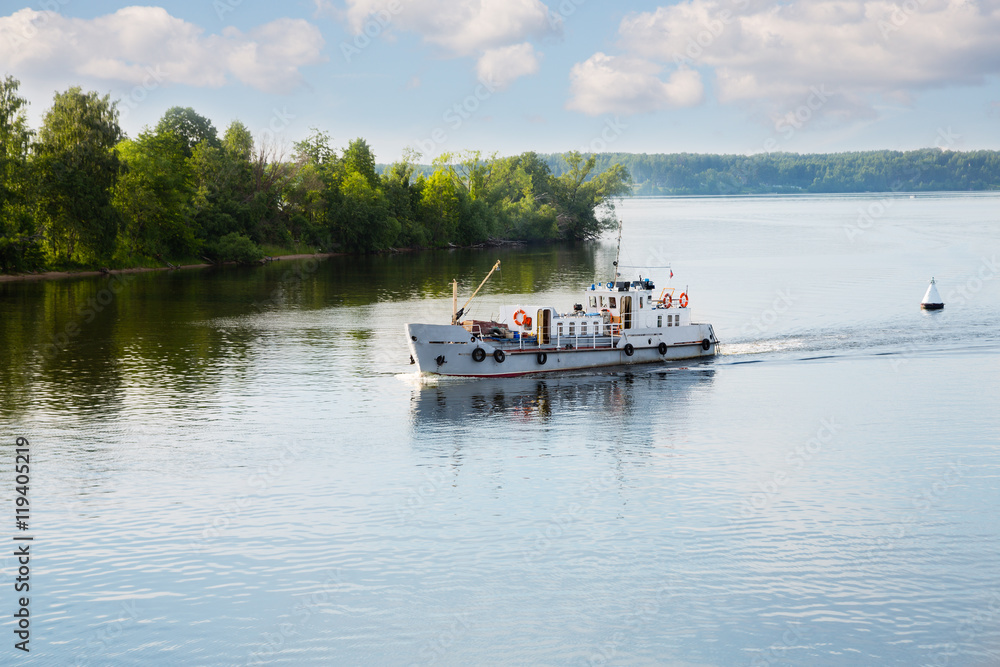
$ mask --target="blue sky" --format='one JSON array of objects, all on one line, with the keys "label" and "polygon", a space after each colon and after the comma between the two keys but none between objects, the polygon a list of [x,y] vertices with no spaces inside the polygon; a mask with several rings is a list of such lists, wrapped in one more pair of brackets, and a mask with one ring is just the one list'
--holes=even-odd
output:
[{"label": "blue sky", "polygon": [[189,106],[212,120],[221,133],[234,118],[243,122],[261,139],[289,147],[315,127],[329,133],[338,148],[357,136],[367,139],[381,162],[395,161],[408,146],[420,152],[425,162],[445,151],[481,150],[484,154],[578,150],[645,152],[758,153],[768,151],[821,152],[938,147],[960,150],[1000,149],[1000,0],[813,1],[715,0],[610,3],[585,0],[296,0],[278,4],[251,0],[192,0],[150,6],[108,1],[40,0],[0,15],[0,72],[19,78],[36,128],[56,91],[76,84],[120,100],[123,130],[134,136],[173,106]]}]

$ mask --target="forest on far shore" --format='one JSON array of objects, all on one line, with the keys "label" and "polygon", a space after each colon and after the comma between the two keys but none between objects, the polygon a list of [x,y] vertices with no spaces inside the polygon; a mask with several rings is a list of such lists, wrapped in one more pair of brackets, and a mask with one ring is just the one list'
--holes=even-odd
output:
[{"label": "forest on far shore", "polygon": [[[963,191],[1000,190],[1000,151],[981,150],[964,152],[930,148],[904,152],[888,150],[823,154],[767,153],[750,155],[598,153],[595,167],[599,170],[613,164],[620,164],[628,170],[633,182],[633,193],[637,195],[703,195]],[[558,155],[542,155],[554,175],[559,175],[565,170]]]},{"label": "forest on far shore", "polygon": [[115,101],[75,87],[56,94],[39,130],[29,129],[17,79],[0,79],[0,273],[32,272],[49,269],[157,266],[205,261],[250,263],[269,255],[316,251],[366,253],[398,248],[427,248],[515,241],[538,242],[591,239],[615,225],[613,200],[632,192],[627,170],[618,165],[596,170],[597,157],[566,153],[556,177],[547,163],[532,151],[511,157],[483,156],[478,152],[440,155],[429,170],[416,171],[417,152],[378,172],[372,148],[359,137],[337,152],[328,133],[316,129],[287,154],[278,146],[258,144],[244,123],[234,119],[220,135],[211,121],[190,108],[171,107],[158,122],[135,137],[126,137],[119,126]]}]

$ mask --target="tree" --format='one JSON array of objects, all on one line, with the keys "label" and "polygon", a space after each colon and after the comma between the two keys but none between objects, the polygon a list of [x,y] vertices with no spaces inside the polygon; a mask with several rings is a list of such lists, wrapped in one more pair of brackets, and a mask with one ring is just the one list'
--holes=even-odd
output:
[{"label": "tree", "polygon": [[195,251],[196,242],[191,224],[190,200],[194,192],[191,166],[186,158],[182,141],[171,132],[157,133],[146,131],[136,139],[122,141],[117,148],[125,167],[114,190],[114,203],[122,218],[119,248],[126,257],[135,255],[155,257],[184,255]]},{"label": "tree", "polygon": [[232,156],[244,160],[249,161],[253,155],[254,145],[254,141],[252,135],[246,125],[237,120],[233,120],[230,124],[226,131],[223,141],[223,149]]},{"label": "tree", "polygon": [[335,160],[336,156],[334,151],[331,147],[331,138],[329,133],[321,131],[316,128],[311,128],[312,134],[306,139],[294,144],[295,155],[300,162],[311,162],[317,165],[323,165],[331,162]]},{"label": "tree", "polygon": [[158,123],[156,129],[156,133],[172,132],[183,142],[186,155],[190,157],[195,146],[203,142],[214,148],[220,147],[216,129],[210,120],[196,113],[192,108],[173,107],[168,109]]},{"label": "tree", "polygon": [[25,114],[26,100],[17,95],[19,82],[9,76],[0,81],[0,272],[21,271],[40,267],[42,263],[40,243],[41,235],[36,230],[30,207],[32,182],[31,165],[27,159],[32,133],[28,127]]},{"label": "tree", "polygon": [[55,260],[75,262],[105,261],[113,255],[119,226],[119,214],[112,204],[112,191],[119,175],[120,161],[115,147],[122,135],[118,122],[118,110],[108,94],[101,98],[96,92],[83,93],[78,86],[55,95],[53,107],[46,113],[35,149],[37,159],[40,215],[44,221],[50,254]]},{"label": "tree", "polygon": [[[559,212],[558,217],[561,238],[577,240],[594,238],[604,231],[614,227],[613,199],[631,193],[631,176],[620,163],[590,179],[596,164],[596,158],[592,154],[585,160],[580,153],[575,151],[563,155],[570,169],[556,180],[554,193]],[[598,217],[598,207],[605,206],[604,217]]]},{"label": "tree", "polygon": [[359,174],[366,180],[371,188],[377,188],[379,184],[379,178],[375,169],[375,158],[370,147],[364,139],[358,138],[349,143],[348,147],[344,151],[341,160],[349,170]]}]

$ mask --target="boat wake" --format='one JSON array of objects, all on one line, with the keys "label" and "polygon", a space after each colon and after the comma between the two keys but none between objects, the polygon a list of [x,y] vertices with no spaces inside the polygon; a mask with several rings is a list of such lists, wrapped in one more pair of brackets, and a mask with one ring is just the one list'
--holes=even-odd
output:
[{"label": "boat wake", "polygon": [[810,361],[842,357],[887,356],[967,352],[1000,346],[1000,322],[968,322],[921,320],[915,323],[910,321],[882,322],[864,326],[802,330],[782,336],[758,339],[739,339],[726,343],[724,335],[719,351],[721,363],[744,363],[768,360]]}]

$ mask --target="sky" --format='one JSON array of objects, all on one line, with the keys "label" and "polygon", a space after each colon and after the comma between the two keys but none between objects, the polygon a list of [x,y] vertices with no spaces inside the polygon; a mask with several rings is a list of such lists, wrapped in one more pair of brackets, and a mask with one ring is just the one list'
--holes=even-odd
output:
[{"label": "sky", "polygon": [[335,148],[364,137],[380,162],[393,162],[412,149],[424,163],[444,153],[598,152],[754,154],[781,151],[809,153],[936,147],[951,150],[1000,149],[1000,0],[712,0],[605,2],[594,0],[361,0],[185,0],[157,5],[130,5],[110,0],[41,0],[0,10],[0,72],[19,79],[32,126],[38,129],[55,93],[75,85],[118,99],[122,129],[131,137],[151,126],[172,106],[190,107],[212,121],[221,134],[234,119],[243,122],[259,140],[287,150],[317,129],[328,133]]}]

